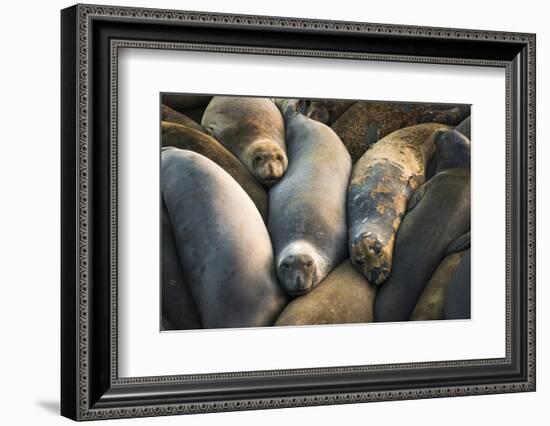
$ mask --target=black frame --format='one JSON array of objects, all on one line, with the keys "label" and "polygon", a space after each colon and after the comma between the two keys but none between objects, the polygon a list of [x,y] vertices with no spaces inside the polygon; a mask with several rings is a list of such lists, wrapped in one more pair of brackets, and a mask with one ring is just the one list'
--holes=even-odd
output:
[{"label": "black frame", "polygon": [[[76,5],[61,12],[62,142],[61,146],[62,180],[61,391],[61,414],[75,420],[237,410],[510,392],[535,390],[535,35],[527,34],[251,16],[83,5]],[[116,204],[117,200],[116,135],[117,51],[123,47],[228,51],[232,52],[343,58],[353,60],[375,60],[493,66],[506,68],[507,112],[507,239],[506,262],[507,337],[506,358],[371,366],[331,367],[316,369],[211,374],[207,375],[119,378],[117,371],[117,244]]]}]

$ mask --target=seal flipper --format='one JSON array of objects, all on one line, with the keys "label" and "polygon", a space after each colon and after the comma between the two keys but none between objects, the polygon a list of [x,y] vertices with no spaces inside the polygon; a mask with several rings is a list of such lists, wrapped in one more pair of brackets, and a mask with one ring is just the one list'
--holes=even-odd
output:
[{"label": "seal flipper", "polygon": [[466,250],[470,248],[470,230],[463,234],[451,243],[450,243],[445,252],[444,256],[446,256]]}]

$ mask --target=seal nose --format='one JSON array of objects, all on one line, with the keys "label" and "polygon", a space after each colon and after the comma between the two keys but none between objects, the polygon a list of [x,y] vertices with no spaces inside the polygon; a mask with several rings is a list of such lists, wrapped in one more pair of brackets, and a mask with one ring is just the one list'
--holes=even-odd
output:
[{"label": "seal nose", "polygon": [[388,271],[386,268],[375,267],[373,268],[367,272],[367,280],[372,284],[376,286],[380,285],[380,284],[386,280]]}]

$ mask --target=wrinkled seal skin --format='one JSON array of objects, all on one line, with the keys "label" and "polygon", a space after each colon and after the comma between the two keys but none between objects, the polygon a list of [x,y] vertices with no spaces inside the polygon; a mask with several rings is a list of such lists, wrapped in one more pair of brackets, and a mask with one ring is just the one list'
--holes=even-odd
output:
[{"label": "wrinkled seal skin", "polygon": [[182,125],[204,133],[206,131],[199,124],[185,115],[165,105],[161,106],[162,117],[162,121],[164,121]]},{"label": "wrinkled seal skin", "polygon": [[334,100],[312,100],[307,110],[307,116],[326,125],[330,125],[335,121],[348,109],[355,104],[356,101]]},{"label": "wrinkled seal skin", "polygon": [[288,301],[275,276],[273,252],[267,230],[258,211],[250,198],[228,173],[206,157],[190,151],[168,148],[161,152],[161,184],[162,192],[171,221],[185,279],[189,285],[205,328],[234,327],[256,327],[272,325]]},{"label": "wrinkled seal skin", "polygon": [[455,131],[439,132],[435,138],[438,169],[434,177],[419,188],[414,194],[409,204],[409,210],[397,233],[394,257],[395,261],[389,279],[378,289],[375,304],[375,321],[380,322],[403,321],[408,320],[424,288],[445,255],[450,244],[470,229],[470,142],[462,135]]},{"label": "wrinkled seal skin", "polygon": [[356,323],[365,323],[373,321],[373,312],[376,289],[367,282],[363,275],[356,271],[349,259],[348,259],[331,272],[322,282],[309,293],[291,301],[283,311],[275,323],[276,326],[287,326]]},{"label": "wrinkled seal skin", "polygon": [[280,112],[272,100],[265,98],[241,97],[229,97],[215,96],[206,109],[202,118],[202,127],[238,158],[259,182],[266,187],[270,187],[282,177],[288,165],[285,144],[284,122]]},{"label": "wrinkled seal skin", "polygon": [[341,139],[351,155],[354,164],[358,161],[368,148],[389,134],[399,129],[421,123],[421,119],[427,111],[432,111],[438,105],[430,104],[416,104],[385,102],[367,102],[361,101],[355,103],[340,116],[331,126]]},{"label": "wrinkled seal skin", "polygon": [[182,149],[190,150],[205,156],[220,166],[237,181],[250,197],[258,209],[265,222],[267,220],[268,208],[268,196],[266,191],[256,180],[237,158],[218,142],[210,136],[190,128],[173,123],[161,122],[162,134],[162,146],[171,146]]},{"label": "wrinkled seal skin", "polygon": [[469,139],[471,139],[471,116],[468,116],[465,120],[460,123],[455,129],[456,130],[463,134],[463,135]]},{"label": "wrinkled seal skin", "polygon": [[467,250],[449,285],[446,293],[444,310],[446,319],[471,319],[471,255],[470,250]]},{"label": "wrinkled seal skin", "polygon": [[433,137],[437,131],[450,129],[444,124],[430,123],[408,127],[394,132],[382,139],[364,154],[354,167],[348,191],[347,206],[349,233],[349,251],[352,262],[365,276],[371,284],[378,285],[385,281],[391,272],[395,235],[399,227],[410,197],[416,188],[424,182],[426,165],[434,151]]},{"label": "wrinkled seal skin", "polygon": [[163,201],[162,206],[162,240],[161,259],[162,267],[161,272],[162,280],[162,294],[161,299],[163,323],[164,330],[182,330],[203,328],[198,311],[189,288],[184,278],[179,256],[174,238],[172,227]]},{"label": "wrinkled seal skin", "polygon": [[270,201],[268,227],[274,248],[277,274],[280,283],[289,295],[305,294],[322,281],[327,274],[347,257],[346,242],[346,219],[345,210],[346,190],[351,170],[351,162],[348,152],[336,134],[328,126],[304,116],[297,108],[303,104],[296,100],[282,100],[278,102],[285,117],[286,135],[289,160],[289,167],[282,180],[270,189],[269,194]]}]

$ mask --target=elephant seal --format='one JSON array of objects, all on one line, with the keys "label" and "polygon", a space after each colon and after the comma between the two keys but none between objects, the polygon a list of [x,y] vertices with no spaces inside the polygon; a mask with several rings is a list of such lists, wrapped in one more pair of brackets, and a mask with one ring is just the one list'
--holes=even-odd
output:
[{"label": "elephant seal", "polygon": [[167,122],[179,124],[193,129],[204,133],[206,131],[200,125],[193,120],[181,113],[165,105],[161,105],[161,120]]},{"label": "elephant seal", "polygon": [[163,326],[164,330],[185,330],[203,328],[198,311],[187,283],[184,278],[179,256],[174,238],[172,227],[164,202],[162,202],[162,226],[161,263],[162,267],[161,272],[162,281],[161,299]]},{"label": "elephant seal", "polygon": [[368,148],[389,134],[399,129],[421,123],[421,119],[426,112],[434,110],[437,106],[433,104],[418,104],[387,102],[373,102],[359,101],[346,110],[331,126],[341,139],[350,153],[354,165]]},{"label": "elephant seal", "polygon": [[285,147],[285,137],[284,122],[280,112],[271,99],[248,97],[229,97],[215,96],[208,105],[204,113],[201,124],[208,132],[239,159],[263,186],[270,187],[282,177],[287,167],[288,163]]},{"label": "elephant seal", "polygon": [[349,258],[331,272],[324,280],[309,293],[303,296],[293,299],[287,306],[276,321],[275,326],[287,326],[356,323],[367,323],[373,321],[373,313],[375,293],[375,288],[367,282],[363,275],[356,271]]},{"label": "elephant seal", "polygon": [[471,319],[471,255],[470,250],[467,250],[448,287],[445,298],[444,313],[446,319]]},{"label": "elephant seal", "polygon": [[409,204],[409,209],[397,233],[393,268],[387,281],[378,289],[375,304],[375,321],[380,322],[403,321],[408,320],[424,288],[445,255],[450,244],[470,229],[470,141],[457,131],[438,132],[435,137],[437,161],[438,167],[435,176],[416,190]]},{"label": "elephant seal", "polygon": [[237,158],[218,142],[210,136],[190,128],[173,123],[161,122],[162,134],[162,146],[171,146],[196,152],[208,158],[220,166],[237,181],[250,197],[258,209],[265,222],[267,220],[268,208],[268,196],[266,190],[262,187]]},{"label": "elephant seal", "polygon": [[459,131],[461,133],[469,139],[471,139],[471,116],[468,116],[467,118],[458,125],[456,126],[455,130]]},{"label": "elephant seal", "polygon": [[333,100],[312,100],[309,105],[306,115],[311,118],[324,124],[330,125],[335,121],[348,109],[357,101]]},{"label": "elephant seal", "polygon": [[273,252],[267,229],[252,200],[227,172],[206,157],[191,151],[168,148],[161,152],[161,189],[171,221],[185,279],[190,288],[205,328],[234,327],[256,327],[272,325],[286,304],[287,299],[275,276]]},{"label": "elephant seal", "polygon": [[419,121],[423,123],[428,122],[434,122],[443,123],[447,124],[451,126],[456,126],[470,115],[470,105],[447,106],[442,105],[432,110],[426,111],[423,115]]},{"label": "elephant seal", "polygon": [[349,251],[352,262],[365,276],[371,284],[378,285],[386,280],[391,270],[395,236],[404,214],[410,197],[416,188],[424,182],[426,166],[434,150],[433,136],[437,131],[450,129],[446,125],[431,123],[412,126],[395,131],[378,142],[369,149],[354,166],[348,191],[347,206],[349,233]]},{"label": "elephant seal", "polygon": [[283,178],[269,190],[269,212],[268,227],[274,248],[277,274],[279,281],[288,294],[293,296],[305,293],[321,282],[326,275],[347,257],[346,242],[346,219],[345,210],[346,190],[351,170],[351,162],[348,152],[338,137],[328,126],[307,117],[299,111],[300,101],[286,99],[277,101],[284,115],[289,159],[289,167]]}]

